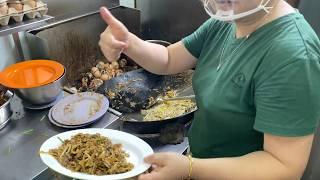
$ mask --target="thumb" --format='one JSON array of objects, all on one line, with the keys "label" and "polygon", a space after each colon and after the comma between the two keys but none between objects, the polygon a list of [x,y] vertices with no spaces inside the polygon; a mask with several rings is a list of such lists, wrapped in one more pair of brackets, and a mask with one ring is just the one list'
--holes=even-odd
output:
[{"label": "thumb", "polygon": [[106,7],[101,7],[100,9],[100,13],[103,20],[109,25],[111,32],[117,40],[122,41],[127,41],[128,36],[127,38],[129,32],[128,31],[126,27],[117,19],[116,19]]},{"label": "thumb", "polygon": [[120,21],[116,19],[106,7],[101,7],[100,10],[100,14],[102,18],[108,25],[112,26],[116,26],[121,23]]},{"label": "thumb", "polygon": [[166,158],[160,153],[156,153],[158,154],[154,154],[149,156],[144,159],[145,162],[149,164],[154,164],[160,166],[164,166],[165,164]]}]

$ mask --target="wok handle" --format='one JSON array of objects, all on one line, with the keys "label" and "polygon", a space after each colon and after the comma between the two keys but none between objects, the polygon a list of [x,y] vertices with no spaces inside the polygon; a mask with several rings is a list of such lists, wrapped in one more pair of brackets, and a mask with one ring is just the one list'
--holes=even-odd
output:
[{"label": "wok handle", "polygon": [[119,117],[121,117],[123,114],[121,112],[117,111],[114,109],[109,107],[108,110],[109,112]]}]

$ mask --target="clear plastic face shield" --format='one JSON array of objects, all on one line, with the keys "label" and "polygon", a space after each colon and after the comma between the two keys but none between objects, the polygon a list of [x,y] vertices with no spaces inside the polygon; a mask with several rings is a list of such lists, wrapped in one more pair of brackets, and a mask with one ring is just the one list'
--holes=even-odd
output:
[{"label": "clear plastic face shield", "polygon": [[269,13],[269,10],[273,7],[268,7],[269,4],[271,0],[260,0],[262,1],[256,0],[202,0],[206,11],[212,18],[223,21],[235,21],[235,20],[243,18],[258,12],[262,10],[266,12],[267,13]]}]

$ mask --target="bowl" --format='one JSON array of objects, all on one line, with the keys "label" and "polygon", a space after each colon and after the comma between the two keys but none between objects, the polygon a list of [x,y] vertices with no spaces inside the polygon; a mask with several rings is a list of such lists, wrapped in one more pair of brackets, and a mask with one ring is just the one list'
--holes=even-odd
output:
[{"label": "bowl", "polygon": [[12,111],[10,107],[10,103],[12,99],[14,94],[10,91],[8,90],[5,95],[8,99],[4,104],[0,106],[0,130],[8,123],[11,117],[12,113]]},{"label": "bowl", "polygon": [[31,88],[17,88],[12,90],[17,94],[19,98],[26,102],[31,104],[38,105],[48,104],[52,102],[62,93],[63,89],[63,84],[65,77],[65,75],[66,71],[64,71],[63,75],[56,80],[48,84],[37,87]]},{"label": "bowl", "polygon": [[5,68],[0,74],[0,84],[8,88],[16,89],[19,88],[33,88],[42,86],[53,82],[63,75],[65,70],[64,66],[58,62],[50,60],[29,60],[17,63]]}]

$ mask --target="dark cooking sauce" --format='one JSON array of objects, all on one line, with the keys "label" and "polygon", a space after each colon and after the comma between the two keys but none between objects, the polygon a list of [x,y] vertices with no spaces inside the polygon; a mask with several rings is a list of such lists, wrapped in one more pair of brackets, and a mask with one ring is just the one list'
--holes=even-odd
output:
[{"label": "dark cooking sauce", "polygon": [[7,102],[8,99],[5,95],[6,91],[1,89],[0,90],[0,106],[1,106],[6,102]]}]

